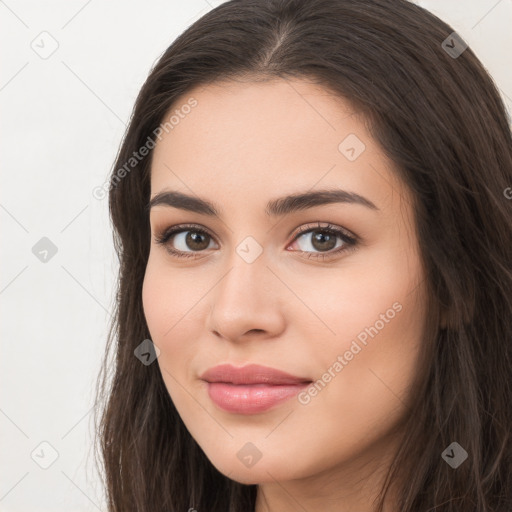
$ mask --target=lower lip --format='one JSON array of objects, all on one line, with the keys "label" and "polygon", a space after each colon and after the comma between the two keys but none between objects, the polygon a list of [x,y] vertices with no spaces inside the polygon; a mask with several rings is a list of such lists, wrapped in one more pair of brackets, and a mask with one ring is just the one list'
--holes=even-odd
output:
[{"label": "lower lip", "polygon": [[291,385],[270,385],[266,384],[254,385],[237,385],[225,383],[207,383],[209,396],[214,403],[224,410],[234,413],[243,414],[255,414],[265,411],[282,402],[295,396],[303,389],[307,387],[310,383],[303,383]]}]

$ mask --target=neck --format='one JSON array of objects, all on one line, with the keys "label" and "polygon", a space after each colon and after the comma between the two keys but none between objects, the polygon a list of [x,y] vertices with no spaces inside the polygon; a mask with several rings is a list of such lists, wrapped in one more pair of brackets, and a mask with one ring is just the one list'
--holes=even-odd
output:
[{"label": "neck", "polygon": [[[398,440],[390,444],[388,439],[388,446],[373,447],[367,452],[350,461],[346,461],[334,467],[329,468],[305,478],[285,481],[272,480],[259,485],[256,499],[255,512],[365,512],[375,512],[377,508],[377,499],[384,483],[392,456],[396,451]],[[387,493],[382,512],[393,512],[397,510],[396,497],[393,497],[393,488]]]}]

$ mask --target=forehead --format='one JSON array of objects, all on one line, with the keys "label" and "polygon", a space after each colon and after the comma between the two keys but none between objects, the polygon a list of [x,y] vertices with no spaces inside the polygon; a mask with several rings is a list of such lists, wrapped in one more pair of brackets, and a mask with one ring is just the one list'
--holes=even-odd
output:
[{"label": "forehead", "polygon": [[164,118],[164,122],[174,115],[172,128],[163,133],[154,150],[151,174],[151,196],[165,189],[178,190],[206,197],[218,196],[228,197],[234,202],[254,201],[258,197],[268,198],[285,193],[314,188],[342,188],[356,192],[364,190],[364,195],[373,197],[372,201],[383,203],[392,190],[404,192],[393,170],[392,164],[369,134],[363,117],[355,111],[348,101],[317,85],[305,81],[284,79],[265,82],[222,82],[194,88],[176,100]]}]

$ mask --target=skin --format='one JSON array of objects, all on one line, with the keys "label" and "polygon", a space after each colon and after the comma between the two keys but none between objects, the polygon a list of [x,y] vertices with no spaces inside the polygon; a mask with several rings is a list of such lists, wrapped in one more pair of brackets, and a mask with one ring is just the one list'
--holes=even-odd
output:
[{"label": "skin", "polygon": [[[158,361],[166,387],[186,427],[215,467],[229,478],[247,484],[259,484],[256,511],[370,511],[389,461],[400,441],[398,429],[407,411],[408,392],[415,377],[426,312],[424,277],[414,225],[411,197],[387,157],[371,138],[362,119],[345,100],[312,83],[299,79],[264,82],[225,82],[194,89],[175,102],[172,111],[192,97],[199,103],[158,141],[154,151],[151,175],[151,197],[165,190],[181,191],[214,202],[221,215],[220,219],[163,205],[153,207],[150,214],[152,243],[143,286],[144,311],[153,342],[160,350]],[[240,366],[254,362],[317,381],[331,368],[331,379],[307,404],[294,397],[263,413],[247,415],[224,412],[211,401],[200,375],[208,368],[224,363]],[[377,209],[349,203],[331,203],[273,218],[265,214],[267,201],[290,194],[336,188],[354,192],[372,201]],[[300,226],[316,228],[318,222],[341,228],[359,237],[358,245],[324,260],[308,256],[322,254],[322,245],[313,245],[313,232],[295,236]],[[190,258],[175,258],[153,239],[166,228],[185,223],[197,224],[214,235],[200,251],[185,243],[186,230],[167,245],[195,255]],[[402,307],[352,358],[338,373],[331,367],[365,328],[375,324],[395,303]],[[251,264],[242,259],[236,247],[250,235],[264,251]],[[353,162],[338,147],[348,134],[355,134],[366,147]],[[262,453],[259,462],[248,468],[236,455],[249,441]],[[344,241],[336,237],[336,248],[323,251],[333,253]]]}]

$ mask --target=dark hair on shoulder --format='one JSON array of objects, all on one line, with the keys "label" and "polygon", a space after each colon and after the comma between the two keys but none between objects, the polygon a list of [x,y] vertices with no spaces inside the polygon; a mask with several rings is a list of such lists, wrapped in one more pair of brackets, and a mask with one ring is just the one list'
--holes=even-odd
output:
[{"label": "dark hair on shoulder", "polygon": [[[149,216],[146,208],[150,192],[151,152],[120,177],[118,172],[139,148],[147,144],[174,103],[195,86],[233,79],[265,80],[299,78],[310,80],[347,99],[364,117],[372,135],[396,166],[397,172],[414,196],[414,217],[429,296],[429,321],[412,405],[405,423],[405,436],[381,494],[391,482],[400,482],[399,512],[510,512],[512,508],[512,150],[510,119],[496,86],[469,46],[456,57],[442,43],[455,32],[449,25],[422,8],[405,0],[231,0],[213,9],[184,31],[159,58],[141,90],[112,171],[109,204],[119,268],[115,309],[97,393],[104,406],[96,420],[109,512],[174,511],[253,512],[257,486],[238,484],[217,471],[188,432],[170,398],[157,365],[144,366],[132,353],[142,340],[150,337],[142,306],[142,287],[150,246]],[[468,452],[468,460],[455,470],[443,461],[440,453],[455,440]]]}]

